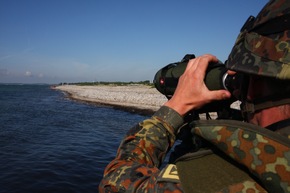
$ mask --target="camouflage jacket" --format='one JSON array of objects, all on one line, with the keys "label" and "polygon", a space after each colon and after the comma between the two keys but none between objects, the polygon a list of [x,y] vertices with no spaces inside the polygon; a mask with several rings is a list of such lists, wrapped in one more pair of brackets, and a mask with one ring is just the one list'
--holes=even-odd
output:
[{"label": "camouflage jacket", "polygon": [[[183,125],[183,120],[181,116],[173,110],[167,107],[162,107],[149,119],[145,120],[134,127],[129,131],[121,143],[116,158],[106,167],[103,179],[99,186],[99,192],[159,192],[172,193],[184,192],[182,185],[179,178],[176,165],[170,163],[162,169],[159,169],[167,153],[171,148],[175,142],[177,130]],[[217,126],[206,123],[196,122],[192,124],[200,123],[203,126],[193,125],[192,132],[209,141],[236,161],[246,166],[253,175],[257,177],[259,183],[253,180],[231,185],[215,192],[242,192],[246,190],[253,192],[270,192],[278,190],[281,192],[290,192],[290,140],[285,138],[280,142],[270,135],[265,135],[247,128],[235,128],[230,125],[224,126]]]}]

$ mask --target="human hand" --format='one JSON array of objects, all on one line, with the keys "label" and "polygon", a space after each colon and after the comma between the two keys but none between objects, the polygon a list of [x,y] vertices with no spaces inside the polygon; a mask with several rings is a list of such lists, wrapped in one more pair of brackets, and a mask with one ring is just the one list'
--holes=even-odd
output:
[{"label": "human hand", "polygon": [[230,98],[231,95],[229,91],[225,90],[221,90],[209,91],[204,82],[205,73],[209,63],[212,62],[218,62],[218,60],[215,56],[207,54],[209,55],[203,55],[194,59],[193,59],[188,62],[186,70],[180,78],[176,89],[174,94],[171,99],[164,104],[164,105],[169,107],[173,109],[183,116],[191,110],[196,110],[200,108],[206,104],[216,100],[222,100]]}]

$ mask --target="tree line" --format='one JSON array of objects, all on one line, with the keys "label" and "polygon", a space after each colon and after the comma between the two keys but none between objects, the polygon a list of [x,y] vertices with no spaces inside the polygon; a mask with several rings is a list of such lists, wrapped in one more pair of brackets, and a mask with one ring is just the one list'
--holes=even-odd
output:
[{"label": "tree line", "polygon": [[59,85],[72,85],[87,86],[104,85],[112,85],[121,86],[132,85],[136,84],[145,85],[154,86],[154,84],[149,81],[151,80],[147,80],[143,81],[140,81],[136,82],[132,81],[128,82],[122,82],[118,81],[114,82],[101,81],[91,82],[85,82],[69,83],[59,83]]}]

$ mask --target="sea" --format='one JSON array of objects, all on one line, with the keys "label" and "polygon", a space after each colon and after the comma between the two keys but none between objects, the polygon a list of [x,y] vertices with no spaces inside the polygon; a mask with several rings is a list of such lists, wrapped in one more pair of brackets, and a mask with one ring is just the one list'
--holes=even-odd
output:
[{"label": "sea", "polygon": [[70,100],[63,92],[51,89],[49,85],[0,84],[0,193],[94,193],[98,192],[98,186],[103,174],[104,169],[109,162],[115,157],[119,144],[126,133],[130,128],[139,122],[149,117],[146,115],[135,114],[109,107],[99,106],[78,101]]}]

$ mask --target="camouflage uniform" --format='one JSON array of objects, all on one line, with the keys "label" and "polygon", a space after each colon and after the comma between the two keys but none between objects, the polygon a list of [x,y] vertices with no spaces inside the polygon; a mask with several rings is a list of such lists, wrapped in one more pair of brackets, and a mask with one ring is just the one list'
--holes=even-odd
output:
[{"label": "camouflage uniform", "polygon": [[[99,192],[163,192],[168,193],[187,192],[221,192],[225,193],[248,192],[290,192],[290,138],[289,133],[290,125],[283,129],[284,136],[252,124],[235,121],[214,120],[210,121],[195,121],[191,123],[191,132],[209,143],[213,153],[206,150],[201,150],[195,153],[203,152],[202,157],[207,158],[200,161],[191,168],[181,169],[183,161],[179,161],[174,164],[169,164],[160,170],[161,165],[164,160],[166,154],[174,144],[179,129],[184,124],[183,119],[176,111],[164,106],[154,114],[152,118],[141,122],[129,131],[120,146],[116,158],[105,168],[104,177],[99,186]],[[290,81],[290,54],[289,50],[290,38],[289,28],[290,0],[271,0],[262,10],[256,19],[242,30],[236,42],[228,59],[227,68],[235,71],[252,75],[264,76],[285,81]],[[244,172],[241,176],[246,177],[236,180],[234,172],[229,177],[229,184],[220,176],[213,181],[203,182],[213,176],[204,176],[203,173],[211,173],[216,165],[215,160],[225,160],[233,165],[233,171],[237,168]],[[193,189],[184,182],[183,174],[187,171],[195,171],[192,181]],[[276,102],[271,105],[276,106],[290,103],[289,92]],[[211,169],[207,172],[205,167],[204,172],[198,172],[208,160],[212,160]],[[257,108],[245,109],[252,114]],[[226,175],[227,173],[220,168],[220,172]],[[245,105],[256,107],[257,104]],[[266,104],[262,108],[271,107]],[[189,162],[194,162],[199,159],[194,159]],[[207,189],[211,189],[207,191],[203,191],[203,188]],[[204,181],[198,178],[204,177]],[[258,110],[261,109],[258,103]],[[204,186],[199,186],[202,182]]]},{"label": "camouflage uniform", "polygon": [[[159,168],[166,154],[173,145],[177,131],[183,123],[182,117],[173,110],[167,107],[161,107],[161,109],[155,113],[153,117],[142,122],[130,130],[120,145],[116,158],[106,167],[103,179],[99,187],[99,192],[163,192],[167,193],[174,192],[184,192],[178,176],[176,165],[170,164],[161,170]],[[225,122],[214,121],[197,121],[192,123],[193,128],[192,132],[200,136],[214,144],[233,159],[247,167],[253,175],[259,179],[259,183],[252,180],[248,180],[222,188],[219,192],[241,192],[247,190],[255,192],[267,192],[265,189],[271,192],[290,192],[290,141],[285,137],[281,137],[268,130],[261,128],[260,129],[254,128],[249,124],[242,125],[238,127],[234,124],[239,122],[230,122],[223,126],[218,124],[225,124]]]},{"label": "camouflage uniform", "polygon": [[175,132],[183,123],[183,119],[173,110],[163,106],[159,111],[157,111],[151,119],[148,119],[138,124],[129,131],[121,143],[116,158],[105,168],[104,177],[99,187],[99,192],[163,192],[167,193],[176,192],[182,192],[180,183],[176,174],[176,170],[171,172],[175,176],[168,179],[164,178],[159,169],[167,153],[173,145],[175,141]]}]

